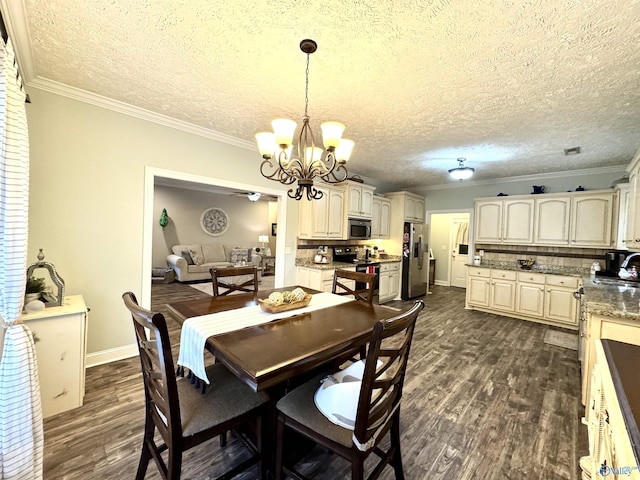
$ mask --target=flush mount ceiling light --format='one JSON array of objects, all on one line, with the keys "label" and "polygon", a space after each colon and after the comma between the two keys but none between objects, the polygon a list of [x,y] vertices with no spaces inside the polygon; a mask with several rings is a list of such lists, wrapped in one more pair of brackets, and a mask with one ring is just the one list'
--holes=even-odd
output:
[{"label": "flush mount ceiling light", "polygon": [[323,143],[326,150],[323,158],[323,149],[316,146],[314,135],[309,123],[308,108],[309,66],[309,56],[317,50],[317,43],[310,39],[301,40],[300,49],[307,55],[306,66],[305,109],[301,131],[298,137],[297,157],[292,156],[294,131],[297,125],[295,121],[284,119],[272,120],[273,132],[260,132],[255,135],[260,153],[264,159],[260,167],[261,174],[268,179],[280,182],[285,185],[291,185],[297,182],[297,189],[288,190],[289,197],[299,200],[305,195],[308,200],[319,199],[324,195],[314,187],[314,178],[318,177],[328,183],[339,183],[347,178],[348,173],[345,165],[349,158],[354,145],[353,141],[341,138],[345,126],[338,122],[326,122],[321,124]]},{"label": "flush mount ceiling light", "polygon": [[247,194],[247,198],[251,201],[254,202],[258,201],[261,197],[262,196],[261,193],[253,193],[253,192]]},{"label": "flush mount ceiling light", "polygon": [[458,163],[458,167],[448,170],[449,173],[452,178],[458,180],[464,180],[470,178],[473,174],[475,170],[474,168],[464,166],[464,162],[465,162],[467,158],[461,157],[457,159]]}]

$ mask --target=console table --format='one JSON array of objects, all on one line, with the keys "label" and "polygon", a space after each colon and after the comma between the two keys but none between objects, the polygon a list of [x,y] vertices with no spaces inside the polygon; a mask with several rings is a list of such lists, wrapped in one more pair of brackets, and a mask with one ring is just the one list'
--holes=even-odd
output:
[{"label": "console table", "polygon": [[24,314],[20,319],[31,329],[34,339],[38,368],[41,395],[43,418],[48,417],[78,407],[82,405],[85,389],[85,361],[88,309],[81,295],[65,296],[64,305],[49,307],[40,312]]}]

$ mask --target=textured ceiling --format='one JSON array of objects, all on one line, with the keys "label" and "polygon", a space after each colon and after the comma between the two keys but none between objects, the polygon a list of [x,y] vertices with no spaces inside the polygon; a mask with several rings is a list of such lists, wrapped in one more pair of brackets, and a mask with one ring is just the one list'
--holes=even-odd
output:
[{"label": "textured ceiling", "polygon": [[[310,58],[309,112],[313,126],[328,119],[346,123],[345,136],[357,142],[348,168],[354,173],[403,188],[449,183],[447,169],[457,166],[456,157],[467,157],[467,165],[476,168],[475,180],[481,180],[628,164],[640,147],[640,1],[627,0],[594,1],[590,0],[330,0],[301,2],[293,0],[83,0],[10,0],[9,15],[22,11],[28,42],[17,54],[32,76],[25,81],[56,82],[180,120],[251,143],[255,132],[269,128],[271,119],[285,116],[299,122],[304,110],[305,56],[297,47],[302,38],[314,38],[320,47]],[[565,156],[562,149],[581,146],[580,155]]]}]

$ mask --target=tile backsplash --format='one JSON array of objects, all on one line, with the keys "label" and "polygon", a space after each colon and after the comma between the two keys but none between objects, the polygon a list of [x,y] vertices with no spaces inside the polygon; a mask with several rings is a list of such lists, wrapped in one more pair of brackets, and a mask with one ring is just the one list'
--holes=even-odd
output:
[{"label": "tile backsplash", "polygon": [[481,244],[475,244],[475,255],[480,255],[480,250],[484,250],[483,262],[511,262],[515,263],[518,259],[534,259],[537,265],[559,266],[581,268],[589,268],[593,262],[598,261],[603,269],[605,265],[604,260],[604,256],[606,252],[611,251],[611,249],[592,249],[560,247],[524,246]]}]

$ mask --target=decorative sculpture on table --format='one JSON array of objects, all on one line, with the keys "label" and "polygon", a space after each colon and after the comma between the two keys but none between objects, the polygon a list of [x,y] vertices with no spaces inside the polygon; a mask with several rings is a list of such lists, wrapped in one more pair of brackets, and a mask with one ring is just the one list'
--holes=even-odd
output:
[{"label": "decorative sculpture on table", "polygon": [[57,296],[54,296],[51,291],[47,292],[46,290],[42,292],[42,296],[46,302],[44,303],[46,307],[53,306],[62,306],[64,302],[64,292],[65,286],[64,281],[58,274],[53,264],[44,261],[45,255],[44,257],[43,249],[39,249],[39,252],[37,256],[38,262],[32,263],[27,269],[27,279],[33,278],[33,271],[39,268],[44,268],[48,270],[52,281],[57,288]]}]

